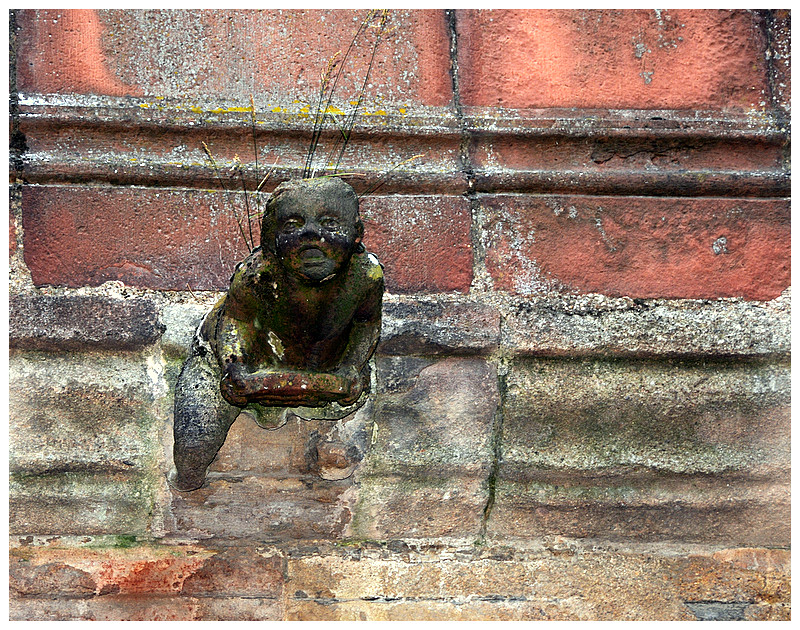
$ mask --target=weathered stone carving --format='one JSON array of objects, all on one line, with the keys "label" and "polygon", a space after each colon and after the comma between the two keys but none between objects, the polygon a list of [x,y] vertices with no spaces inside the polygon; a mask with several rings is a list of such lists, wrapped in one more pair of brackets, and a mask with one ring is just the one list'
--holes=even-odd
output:
[{"label": "weathered stone carving", "polygon": [[280,428],[292,414],[305,418],[337,420],[356,412],[366,401],[370,388],[370,359],[380,336],[383,275],[381,264],[362,245],[363,226],[358,213],[358,198],[352,187],[337,177],[292,180],[279,185],[270,197],[263,215],[261,245],[236,267],[228,293],[212,309],[199,327],[176,386],[174,416],[174,467],[169,476],[171,487],[185,492],[203,485],[207,470],[240,412],[246,408],[263,428]]}]

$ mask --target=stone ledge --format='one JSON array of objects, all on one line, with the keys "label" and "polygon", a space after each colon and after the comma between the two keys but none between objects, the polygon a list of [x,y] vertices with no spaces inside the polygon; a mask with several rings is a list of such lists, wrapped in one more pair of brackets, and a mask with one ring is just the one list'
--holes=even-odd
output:
[{"label": "stone ledge", "polygon": [[[579,296],[567,294],[518,299],[495,294],[490,303],[441,293],[423,297],[388,295],[384,298],[383,329],[377,354],[388,356],[421,355],[488,355],[498,350],[522,356],[668,358],[714,357],[718,358],[789,359],[791,348],[791,297],[789,289],[780,297],[767,303],[739,300],[643,300],[590,294]],[[10,346],[17,349],[64,351],[87,350],[137,350],[162,339],[171,357],[182,358],[210,302],[158,305],[145,298],[122,300],[97,296],[14,295],[10,299]]]},{"label": "stone ledge", "polygon": [[[539,109],[501,110],[469,107],[463,122],[473,140],[475,181],[469,183],[458,165],[459,122],[450,107],[418,106],[413,114],[357,117],[352,140],[362,154],[348,163],[342,171],[359,173],[367,191],[380,181],[383,194],[493,192],[546,192],[647,195],[776,197],[790,195],[790,176],[779,158],[789,134],[780,119],[767,113],[760,119],[711,110],[694,112],[692,117],[682,110]],[[20,127],[28,138],[24,176],[29,183],[103,182],[114,185],[220,188],[220,181],[202,153],[202,143],[207,141],[219,164],[232,165],[236,154],[246,160],[244,173],[251,191],[261,180],[252,157],[252,120],[249,108],[231,107],[230,100],[213,99],[206,102],[70,95],[24,94],[20,96]],[[258,146],[282,146],[284,151],[266,190],[282,180],[300,175],[311,125],[301,112],[256,111]],[[594,148],[621,142],[647,146],[655,159],[645,168],[609,169],[591,158]],[[678,167],[658,157],[679,151]],[[420,153],[425,156],[395,169],[402,161]],[[507,163],[501,158],[509,151],[518,157]],[[729,161],[721,160],[710,146],[714,144]],[[69,135],[70,156],[65,153],[64,135]],[[494,157],[484,160],[489,145]]]},{"label": "stone ledge", "polygon": [[769,302],[756,302],[736,300],[645,300],[626,298],[611,298],[601,295],[570,296],[565,295],[519,301],[505,313],[502,329],[501,346],[517,354],[528,355],[576,357],[585,356],[688,357],[714,356],[721,357],[789,357],[791,346],[790,290],[786,290],[783,295]]},{"label": "stone ledge", "polygon": [[32,350],[59,351],[96,350],[138,350],[157,342],[166,328],[159,320],[156,306],[148,300],[140,298],[121,300],[99,296],[14,295],[9,298],[9,311],[10,347]]},{"label": "stone ledge", "polygon": [[476,301],[462,301],[436,296],[429,299],[384,299],[382,332],[378,352],[385,355],[426,354],[486,354],[498,348],[500,337],[500,312],[492,306]]},{"label": "stone ledge", "polygon": [[344,545],[315,541],[268,546],[209,547],[203,544],[161,545],[127,540],[122,547],[89,537],[76,544],[63,539],[14,538],[11,542],[11,618],[16,619],[295,619],[300,620],[407,619],[497,619],[684,619],[709,618],[695,603],[721,604],[738,619],[789,619],[790,557],[788,550],[755,548],[638,550],[564,540],[543,540],[536,551],[516,549],[505,546],[459,546],[398,541],[384,544],[364,541]]}]

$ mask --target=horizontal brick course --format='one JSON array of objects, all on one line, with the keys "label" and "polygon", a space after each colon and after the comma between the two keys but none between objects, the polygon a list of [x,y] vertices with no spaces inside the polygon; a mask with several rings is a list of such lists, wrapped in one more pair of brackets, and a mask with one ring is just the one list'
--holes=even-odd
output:
[{"label": "horizontal brick course", "polygon": [[[196,191],[105,188],[82,186],[25,187],[23,194],[25,257],[36,285],[78,286],[95,285],[114,279],[132,286],[172,290],[226,290],[236,264],[246,256],[250,229],[244,221],[240,230],[235,213],[244,213],[243,195]],[[366,227],[365,245],[384,263],[388,291],[403,293],[412,292],[467,291],[472,279],[472,257],[469,204],[461,197],[367,197],[362,200],[362,213]],[[258,245],[258,221],[253,221],[252,232]]]},{"label": "horizontal brick course", "polygon": [[16,295],[10,297],[9,309],[10,347],[32,350],[69,351],[96,349],[101,350],[137,350],[157,342],[166,328],[159,320],[158,312],[154,304],[148,300],[136,298],[123,300],[99,296],[72,296]]},{"label": "horizontal brick course", "polygon": [[[57,539],[32,545],[11,544],[11,619],[68,620],[190,620],[194,619],[396,620],[559,620],[694,620],[722,612],[732,619],[788,619],[789,570],[787,550],[727,548],[715,553],[704,550],[680,555],[582,545],[563,539],[552,539],[537,550],[514,549],[507,546],[453,546],[445,557],[438,546],[361,543],[334,546],[324,543],[262,547],[247,545],[222,548],[195,544],[163,546],[137,543],[121,549],[94,539],[70,546]],[[728,558],[743,555],[773,556],[774,566],[757,569],[732,565]],[[213,588],[192,591],[185,586],[210,580]],[[138,591],[132,585],[149,583],[154,588]]]}]

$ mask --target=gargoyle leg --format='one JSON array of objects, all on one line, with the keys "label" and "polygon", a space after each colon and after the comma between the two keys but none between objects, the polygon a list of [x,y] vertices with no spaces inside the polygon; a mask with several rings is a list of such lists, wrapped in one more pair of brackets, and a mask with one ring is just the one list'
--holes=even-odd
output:
[{"label": "gargoyle leg", "polygon": [[174,440],[173,454],[175,466],[168,477],[171,487],[181,491],[189,491],[201,487],[204,482],[207,470],[226,438],[229,429],[240,412],[240,408],[231,405],[222,398],[220,391],[220,372],[212,358],[193,353],[186,361],[176,384],[173,428]]}]

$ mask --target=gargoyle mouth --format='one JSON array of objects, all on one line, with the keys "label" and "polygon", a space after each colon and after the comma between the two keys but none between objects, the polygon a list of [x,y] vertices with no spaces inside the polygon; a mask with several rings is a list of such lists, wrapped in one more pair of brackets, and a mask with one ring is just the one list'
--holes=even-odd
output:
[{"label": "gargoyle mouth", "polygon": [[309,247],[301,251],[300,256],[305,260],[314,259],[325,258],[325,254],[321,249],[313,247]]}]

